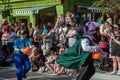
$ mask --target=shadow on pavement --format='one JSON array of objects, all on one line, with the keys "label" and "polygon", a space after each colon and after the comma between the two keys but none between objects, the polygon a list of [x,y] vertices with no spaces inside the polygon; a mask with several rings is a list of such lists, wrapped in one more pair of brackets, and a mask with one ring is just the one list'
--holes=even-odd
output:
[{"label": "shadow on pavement", "polygon": [[72,79],[62,77],[60,78],[61,77],[57,78],[43,77],[45,78],[32,78],[28,80],[70,80]]}]

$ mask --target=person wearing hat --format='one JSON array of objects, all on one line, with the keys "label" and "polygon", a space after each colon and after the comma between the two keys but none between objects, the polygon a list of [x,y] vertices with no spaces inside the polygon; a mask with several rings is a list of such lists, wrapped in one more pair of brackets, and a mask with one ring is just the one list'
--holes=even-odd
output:
[{"label": "person wearing hat", "polygon": [[20,32],[20,38],[17,38],[14,43],[14,60],[16,68],[17,78],[17,80],[22,80],[22,78],[26,78],[26,75],[27,73],[30,69],[30,62],[28,56],[29,55],[24,54],[23,49],[25,47],[30,47],[31,49],[32,44],[28,38],[26,36],[26,31],[22,30]]},{"label": "person wearing hat", "polygon": [[56,60],[56,63],[65,68],[69,69],[73,69],[78,71],[78,76],[76,73],[76,80],[90,80],[90,78],[94,75],[95,71],[94,65],[93,64],[94,62],[92,57],[92,53],[95,52],[99,52],[103,53],[103,51],[99,45],[93,45],[96,43],[94,42],[97,38],[97,36],[96,35],[100,33],[98,33],[99,31],[99,24],[97,22],[91,21],[86,21],[82,22],[76,30],[77,33],[79,34],[78,39],[73,45],[60,55],[58,57]]}]

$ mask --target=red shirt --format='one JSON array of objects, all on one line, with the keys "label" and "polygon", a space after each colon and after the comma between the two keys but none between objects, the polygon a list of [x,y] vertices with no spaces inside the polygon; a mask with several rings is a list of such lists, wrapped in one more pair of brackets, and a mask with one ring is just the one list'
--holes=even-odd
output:
[{"label": "red shirt", "polygon": [[9,30],[10,27],[9,24],[7,24],[3,26],[3,29],[8,30]]},{"label": "red shirt", "polygon": [[18,26],[15,27],[15,30],[16,34],[19,29],[20,31],[20,27]]}]

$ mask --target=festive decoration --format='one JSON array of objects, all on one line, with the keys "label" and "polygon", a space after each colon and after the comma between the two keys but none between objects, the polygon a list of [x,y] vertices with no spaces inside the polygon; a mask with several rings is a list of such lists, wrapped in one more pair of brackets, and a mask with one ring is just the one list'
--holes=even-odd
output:
[{"label": "festive decoration", "polygon": [[101,57],[102,56],[100,52],[93,52],[92,54],[92,58],[95,60],[99,60]]},{"label": "festive decoration", "polygon": [[28,47],[24,47],[23,49],[23,53],[26,55],[29,55],[31,51],[32,50]]}]

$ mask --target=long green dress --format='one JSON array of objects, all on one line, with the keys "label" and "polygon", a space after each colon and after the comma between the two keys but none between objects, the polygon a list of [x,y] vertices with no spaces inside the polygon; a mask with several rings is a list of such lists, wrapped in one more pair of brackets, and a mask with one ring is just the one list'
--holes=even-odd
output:
[{"label": "long green dress", "polygon": [[86,60],[89,56],[90,54],[86,52],[83,52],[81,44],[81,38],[85,38],[86,37],[82,36],[72,45],[74,46],[71,47],[66,51],[60,55],[58,57],[56,60],[56,61],[59,65],[65,67],[63,68],[76,69],[80,69],[80,67],[84,64]]}]

